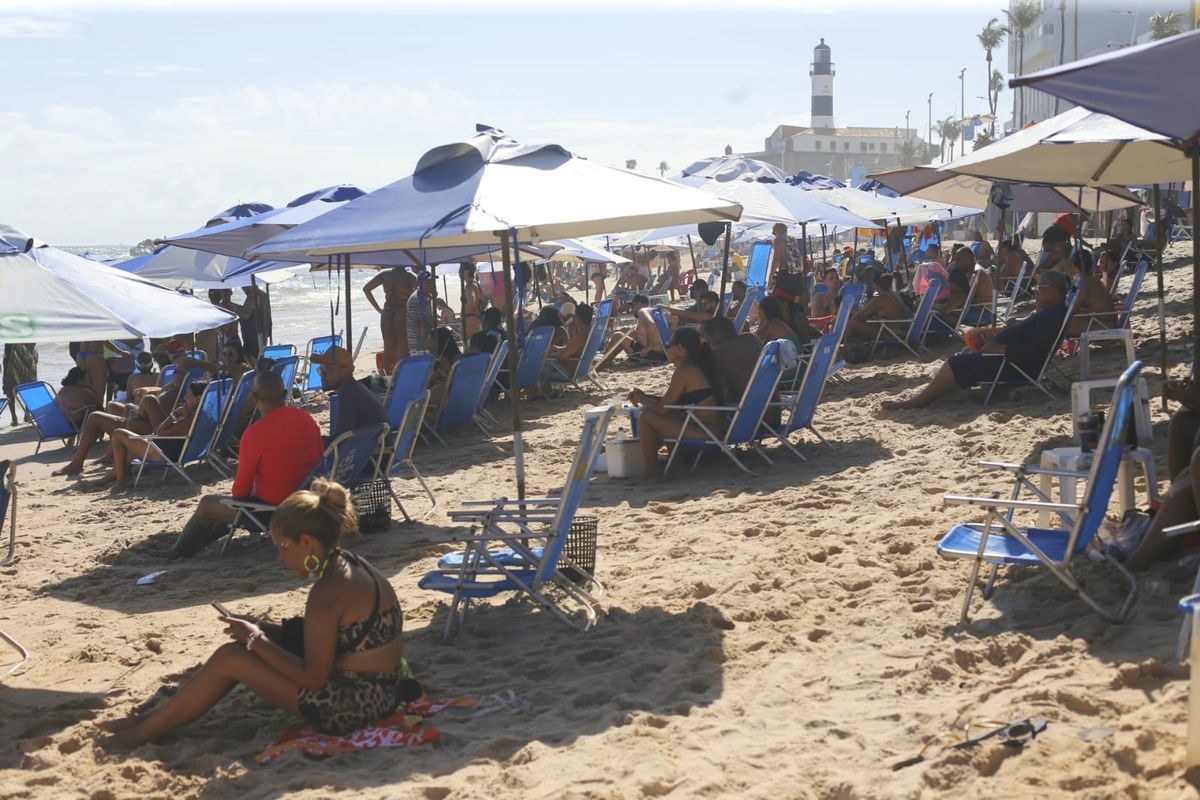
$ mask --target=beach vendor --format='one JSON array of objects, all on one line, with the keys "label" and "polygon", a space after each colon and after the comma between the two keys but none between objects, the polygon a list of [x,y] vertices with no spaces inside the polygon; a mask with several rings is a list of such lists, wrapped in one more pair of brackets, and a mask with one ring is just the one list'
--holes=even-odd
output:
[{"label": "beach vendor", "polygon": [[[363,290],[369,303],[380,315],[380,324],[384,350],[383,364],[386,372],[390,373],[399,359],[407,357],[410,353],[409,348],[406,304],[417,287],[417,278],[406,268],[397,267],[377,274],[364,285]],[[372,292],[381,286],[384,294],[384,305],[380,305]]]},{"label": "beach vendor", "polygon": [[116,749],[140,746],[200,717],[240,683],[274,705],[302,718],[325,735],[346,735],[392,714],[401,702],[405,677],[402,637],[403,614],[394,591],[384,576],[366,561],[340,545],[343,536],[358,526],[348,491],[339,484],[318,479],[309,491],[297,491],[281,503],[271,519],[270,534],[279,560],[295,574],[316,579],[308,596],[303,617],[277,626],[249,616],[223,613],[216,618],[232,641],[219,647],[202,667],[163,704],[151,712],[96,724],[109,735],[101,744]]}]

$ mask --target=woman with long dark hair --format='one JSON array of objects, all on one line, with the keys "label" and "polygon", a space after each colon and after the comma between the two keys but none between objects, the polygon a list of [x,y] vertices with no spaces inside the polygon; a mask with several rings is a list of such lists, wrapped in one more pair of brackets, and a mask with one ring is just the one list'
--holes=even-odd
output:
[{"label": "woman with long dark hair", "polygon": [[[674,332],[667,347],[667,359],[676,366],[668,388],[662,397],[650,395],[640,389],[634,389],[627,398],[642,408],[639,418],[639,440],[646,473],[650,477],[659,477],[658,452],[664,438],[686,437],[705,438],[706,434],[694,424],[686,424],[686,413],[666,406],[717,406],[721,404],[721,386],[713,353],[696,329],[682,326]],[[720,422],[719,412],[699,410],[695,416],[711,430]]]}]

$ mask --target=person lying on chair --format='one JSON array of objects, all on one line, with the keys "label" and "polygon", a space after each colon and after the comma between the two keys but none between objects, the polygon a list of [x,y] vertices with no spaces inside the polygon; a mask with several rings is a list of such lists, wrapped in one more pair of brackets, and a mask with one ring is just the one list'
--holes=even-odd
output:
[{"label": "person lying on chair", "polygon": [[220,646],[202,667],[156,710],[96,724],[108,735],[100,744],[113,750],[140,746],[200,717],[240,683],[275,706],[296,715],[325,735],[345,735],[390,716],[403,701],[420,695],[409,690],[402,644],[403,613],[389,581],[365,560],[340,546],[343,536],[358,526],[348,491],[339,484],[318,479],[310,491],[295,491],[274,513],[269,533],[279,560],[296,575],[317,579],[309,592],[303,617],[277,626],[246,615],[217,616],[232,641]]},{"label": "person lying on chair", "polygon": [[307,411],[285,405],[286,395],[281,377],[276,372],[258,372],[255,377],[252,395],[261,417],[246,429],[240,440],[238,461],[231,496],[205,495],[173,545],[157,554],[172,559],[194,555],[207,545],[227,533],[236,516],[236,511],[222,501],[228,499],[250,500],[275,505],[284,501],[302,482],[322,455],[323,446],[319,428]]},{"label": "person lying on chair", "polygon": [[[916,395],[904,401],[885,400],[880,406],[886,410],[922,408],[959,387],[966,388],[994,380],[1003,360],[986,354],[1001,354],[1027,374],[1036,378],[1049,351],[1056,343],[1066,312],[1065,300],[1068,289],[1066,276],[1056,271],[1043,271],[1038,278],[1036,311],[1028,318],[1005,327],[978,352],[960,352],[947,359],[931,381]],[[1011,377],[1019,377],[1014,370]]]}]

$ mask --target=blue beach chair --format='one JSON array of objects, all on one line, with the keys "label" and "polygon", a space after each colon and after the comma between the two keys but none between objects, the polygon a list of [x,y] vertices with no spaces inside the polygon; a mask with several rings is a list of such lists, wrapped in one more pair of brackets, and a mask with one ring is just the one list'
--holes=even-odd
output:
[{"label": "blue beach chair", "polygon": [[489,433],[489,425],[499,425],[499,421],[486,409],[486,403],[490,398],[494,389],[499,388],[497,382],[501,369],[505,366],[508,353],[508,339],[502,339],[497,344],[490,356],[488,367],[484,378],[474,419],[476,423],[485,434]]},{"label": "blue beach chair", "polygon": [[772,247],[771,242],[755,242],[752,246],[747,268],[747,277],[746,281],[747,287],[761,287],[765,289],[767,273],[769,266]]},{"label": "blue beach chair", "polygon": [[[893,320],[871,320],[878,325],[877,333],[870,352],[872,357],[878,347],[896,345],[902,346],[918,359],[922,359],[920,351],[925,349],[924,342],[933,310],[934,301],[944,285],[940,276],[934,276],[930,281],[918,304],[917,310],[911,319]],[[900,325],[908,328],[902,335],[899,331]],[[883,338],[885,331],[893,338],[887,339]]]},{"label": "blue beach chair", "polygon": [[459,427],[468,423],[474,418],[487,374],[489,363],[489,354],[479,353],[460,357],[452,366],[446,380],[446,389],[444,403],[440,408],[436,408],[436,415],[432,422],[426,420],[425,428],[445,446],[446,442],[439,433]]},{"label": "blue beach chair", "polygon": [[69,440],[77,435],[78,429],[55,402],[56,393],[51,385],[43,381],[20,384],[14,388],[14,394],[30,418],[39,438],[35,453],[39,452],[41,446],[45,441],[53,439],[62,439],[65,446]]},{"label": "blue beach chair", "polygon": [[1054,398],[1052,388],[1059,388],[1053,378],[1047,374],[1057,351],[1068,335],[1074,315],[1076,296],[1072,291],[1068,296],[1067,310],[1057,337],[1045,356],[1037,375],[1030,375],[1008,359],[1005,354],[981,354],[990,359],[1000,359],[1000,366],[994,378],[989,384],[983,405],[987,406],[997,386],[1018,387],[1029,385],[1036,387],[1050,398]]},{"label": "blue beach chair", "polygon": [[6,411],[8,402],[7,398],[0,397],[0,422],[2,422],[4,417],[4,412]]},{"label": "blue beach chair", "polygon": [[238,428],[238,423],[242,416],[242,412],[249,400],[256,374],[256,370],[247,370],[240,377],[229,393],[221,417],[217,433],[207,455],[209,463],[222,475],[231,476],[234,471],[228,460],[228,449]]},{"label": "blue beach chair", "polygon": [[[737,406],[666,406],[666,408],[685,412],[685,420],[681,429],[681,433],[691,424],[703,431],[705,438],[678,437],[664,440],[664,444],[673,445],[663,475],[668,473],[680,448],[694,449],[698,452],[692,466],[694,471],[704,450],[719,450],[745,472],[755,474],[736,454],[734,447],[749,446],[770,465],[772,460],[757,445],[762,438],[759,434],[767,408],[775,392],[782,373],[782,364],[779,353],[779,341],[772,341],[763,347],[751,377]],[[732,413],[723,435],[719,435],[699,418],[698,412],[714,411]]]},{"label": "blue beach chair", "polygon": [[544,325],[532,328],[527,337],[518,362],[517,377],[515,391],[537,390],[541,391],[540,384],[546,359],[546,355],[551,344],[555,330],[554,326]]},{"label": "blue beach chair", "polygon": [[757,286],[748,286],[743,300],[733,321],[735,332],[740,334],[745,328],[751,313],[758,303],[765,295],[765,287]]},{"label": "blue beach chair", "polygon": [[269,345],[263,348],[261,355],[262,357],[277,360],[297,355],[296,354],[296,346],[292,344],[281,344],[277,345]]},{"label": "blue beach chair", "polygon": [[[464,553],[455,562],[427,573],[419,582],[418,587],[451,595],[443,641],[451,642],[464,621],[472,601],[512,594],[533,602],[567,624],[585,631],[597,622],[599,615],[598,597],[603,595],[603,587],[584,569],[563,554],[569,530],[588,487],[596,456],[601,450],[614,409],[610,406],[587,410],[574,459],[559,497],[527,498],[520,502],[506,498],[467,503],[465,508],[449,513],[451,520],[472,526],[468,532],[451,540],[465,543]],[[574,580],[567,578],[561,570],[570,568],[575,574]]]},{"label": "blue beach chair", "polygon": [[304,392],[312,392],[323,391],[323,384],[319,373],[318,365],[312,362],[312,358],[325,352],[332,347],[341,346],[341,335],[331,335],[313,338],[309,341],[305,357],[306,369],[306,379],[304,387]]},{"label": "blue beach chair", "polygon": [[292,401],[292,391],[295,384],[299,365],[300,357],[295,355],[277,359],[271,368],[272,372],[280,376],[287,398],[289,405]]},{"label": "blue beach chair", "polygon": [[658,308],[654,308],[649,310],[661,343],[662,350],[665,354],[666,350],[671,338],[671,331],[670,326],[666,318],[665,312]]},{"label": "blue beach chair", "polygon": [[577,389],[583,390],[580,381],[589,380],[596,388],[601,390],[605,388],[592,366],[602,346],[611,314],[613,300],[607,299],[600,303],[594,315],[587,340],[573,370],[569,370],[556,360],[551,359],[547,361],[551,368],[550,380],[570,383]]},{"label": "blue beach chair", "polygon": [[200,400],[188,433],[184,436],[169,436],[149,435],[137,437],[155,447],[165,460],[151,460],[136,458],[130,463],[137,468],[134,484],[136,488],[146,467],[162,469],[164,482],[168,468],[172,469],[193,486],[197,485],[185,471],[187,466],[207,462],[212,445],[219,431],[225,400],[232,390],[232,379],[210,381]]},{"label": "blue beach chair", "polygon": [[[1079,504],[1050,503],[1027,477],[1032,474],[1059,474],[1063,471],[1021,465],[981,462],[981,466],[1014,472],[1016,479],[1010,498],[947,495],[945,503],[980,507],[987,511],[985,522],[958,524],[938,542],[937,551],[941,557],[971,559],[973,564],[961,613],[961,622],[969,621],[970,603],[984,562],[993,568],[982,594],[990,599],[999,566],[1044,567],[1109,623],[1123,622],[1136,598],[1136,580],[1110,553],[1096,537],[1103,523],[1126,444],[1126,426],[1130,424],[1136,395],[1136,379],[1142,367],[1140,360],[1129,367],[1119,379],[1113,400],[1087,480],[1087,489]],[[1122,603],[1115,610],[1104,607],[1084,589],[1072,571],[1072,561],[1090,548],[1101,554],[1102,559],[1117,570],[1129,587]],[[1061,528],[1045,529],[1019,526],[1012,520],[1016,510],[1056,512],[1064,524]],[[1018,499],[1022,487],[1031,488],[1040,500]],[[1064,471],[1074,479],[1076,472]]]},{"label": "blue beach chair", "polygon": [[834,332],[820,338],[812,351],[804,377],[795,396],[780,403],[788,413],[787,422],[779,431],[764,422],[764,429],[801,460],[807,460],[790,441],[790,434],[805,429],[814,434],[820,442],[832,449],[832,445],[814,428],[813,421],[834,362],[838,338]]},{"label": "blue beach chair", "polygon": [[435,364],[435,357],[430,353],[419,353],[398,361],[393,371],[391,385],[384,402],[384,406],[387,422],[393,431],[398,431],[411,403],[427,391]]},{"label": "blue beach chair", "polygon": [[[423,424],[430,393],[427,389],[410,400],[396,424],[385,455],[384,463],[379,472],[387,484],[389,493],[407,523],[413,521],[393,489],[391,478],[399,475],[403,468],[408,468],[430,499],[432,505],[431,510],[437,507],[437,500],[413,461],[413,454]],[[389,424],[391,415],[389,410]]]}]

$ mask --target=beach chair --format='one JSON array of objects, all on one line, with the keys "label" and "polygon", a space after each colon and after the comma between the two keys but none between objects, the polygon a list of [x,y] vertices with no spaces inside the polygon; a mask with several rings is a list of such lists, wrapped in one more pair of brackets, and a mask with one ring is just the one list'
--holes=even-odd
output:
[{"label": "beach chair", "polygon": [[790,441],[790,435],[797,431],[806,429],[815,435],[819,441],[831,449],[832,445],[814,428],[813,421],[834,363],[838,342],[836,332],[822,336],[814,347],[798,391],[791,397],[783,397],[779,403],[788,413],[787,423],[778,430],[764,422],[763,427],[766,433],[774,437],[786,448],[802,461],[807,460]]},{"label": "beach chair", "polygon": [[[394,433],[384,453],[384,460],[378,472],[379,476],[386,482],[389,493],[406,521],[411,522],[412,520],[393,488],[391,479],[400,474],[403,468],[408,468],[432,502],[431,510],[437,507],[437,500],[413,461],[413,455],[424,420],[430,393],[427,388],[415,397],[411,399],[393,428]],[[389,425],[391,418],[391,411],[389,407]]]},{"label": "beach chair", "polygon": [[[1130,288],[1116,315],[1116,322],[1112,329],[1121,329],[1128,326],[1131,313],[1138,297],[1139,292],[1149,265],[1149,261],[1144,259],[1139,262],[1133,275]],[[1103,314],[1076,314],[1074,319],[1087,319],[1088,324],[1085,332],[1090,332],[1094,329],[1103,330],[1107,327],[1099,321]],[[1091,337],[1094,342],[1096,337]]]},{"label": "beach chair", "polygon": [[[1050,398],[1055,398],[1051,387],[1061,389],[1053,378],[1048,375],[1053,359],[1059,348],[1067,337],[1073,320],[1076,296],[1073,291],[1068,297],[1066,313],[1058,335],[1053,345],[1049,349],[1036,376],[1031,376],[1015,364],[1010,362],[1005,354],[982,354],[989,359],[1002,359],[1001,366],[993,380],[989,383],[984,405],[988,405],[997,386],[1016,387],[1031,385],[1036,387]],[[1009,367],[1017,374],[1005,373]]]},{"label": "beach chair", "polygon": [[[865,295],[865,285],[861,283],[852,283],[844,286],[842,290],[842,299],[830,334],[834,337],[834,358],[840,351],[850,316],[858,309]],[[846,367],[846,360],[838,359],[831,364],[827,377],[841,381],[838,373]],[[803,370],[797,370],[794,377],[798,378],[807,373]],[[806,362],[811,356],[811,350],[802,356]]]},{"label": "beach chair", "polygon": [[[939,541],[937,551],[942,557],[971,559],[973,563],[960,617],[962,622],[969,621],[970,603],[984,562],[993,568],[982,594],[990,599],[999,566],[1045,567],[1069,589],[1108,622],[1121,623],[1131,610],[1136,594],[1137,582],[1096,537],[1103,522],[1126,444],[1126,426],[1131,423],[1132,410],[1136,397],[1136,380],[1143,364],[1136,362],[1127,369],[1118,382],[1114,397],[1089,474],[1086,493],[1078,504],[1049,502],[1027,477],[1034,474],[1066,475],[1074,479],[1078,473],[1023,465],[982,462],[981,466],[1008,471],[1016,477],[1010,497],[976,497],[949,495],[944,498],[945,503],[980,507],[987,511],[985,522],[958,524]],[[1118,571],[1129,587],[1122,604],[1114,610],[1105,607],[1085,591],[1072,571],[1072,561],[1090,548]],[[1023,527],[1012,521],[1015,511],[1048,511],[1059,515],[1064,527],[1051,529]],[[1022,487],[1031,489],[1040,500],[1025,500],[1018,498]]]},{"label": "beach chair", "polygon": [[220,420],[217,432],[207,455],[207,459],[217,472],[225,476],[233,476],[234,470],[228,460],[228,449],[237,430],[241,412],[249,400],[256,374],[256,370],[247,370],[240,377],[229,393]]},{"label": "beach chair", "polygon": [[[934,302],[943,287],[943,281],[939,275],[931,278],[912,318],[899,320],[871,320],[879,326],[869,354],[873,357],[876,349],[881,346],[894,345],[902,346],[918,359],[922,359],[920,351],[925,349],[924,342],[932,315]],[[899,331],[902,325],[908,327],[902,335]],[[887,339],[883,338],[885,332],[893,338]]]},{"label": "beach chair", "polygon": [[514,391],[541,391],[541,382],[547,354],[555,332],[554,326],[543,325],[532,328],[528,334],[518,362],[517,377]]},{"label": "beach chair", "polygon": [[271,368],[272,372],[280,376],[286,395],[288,404],[293,402],[292,391],[297,379],[300,357],[294,355],[287,357],[277,359]]},{"label": "beach chair", "polygon": [[158,384],[160,388],[165,388],[170,382],[177,368],[174,364],[169,364],[162,368]]},{"label": "beach chair", "polygon": [[387,421],[393,431],[398,431],[410,404],[427,390],[434,370],[436,358],[430,353],[419,353],[399,360],[393,368],[391,384],[383,403]]},{"label": "beach chair", "polygon": [[651,308],[650,313],[660,340],[664,355],[671,338],[671,329],[665,314],[660,308]]},{"label": "beach chair", "polygon": [[[600,453],[614,409],[609,406],[588,409],[567,480],[558,497],[527,498],[521,501],[506,498],[466,503],[463,509],[450,512],[450,520],[471,525],[469,532],[449,539],[465,544],[462,556],[426,574],[418,583],[419,588],[451,595],[443,641],[449,643],[462,626],[472,601],[512,594],[531,601],[567,624],[585,631],[597,622],[599,615],[598,599],[604,588],[588,572],[563,554],[570,527],[588,486],[596,456]],[[573,580],[562,573],[569,568],[574,573]]]},{"label": "beach chair", "polygon": [[426,420],[424,427],[444,446],[448,446],[440,432],[460,427],[470,422],[475,416],[489,367],[489,355],[484,353],[462,356],[454,362],[446,379],[446,388],[443,405],[436,408],[436,415],[432,421]]},{"label": "beach chair", "polygon": [[[317,478],[327,478],[341,484],[349,490],[366,475],[376,477],[389,427],[385,422],[344,432],[328,444],[324,452],[309,473],[293,491],[305,489]],[[265,534],[269,529],[270,515],[278,506],[271,504],[232,498],[221,501],[237,512],[219,551],[223,555],[237,530],[241,528]]]},{"label": "beach chair", "polygon": [[261,355],[262,358],[267,358],[275,360],[291,357],[296,355],[296,346],[292,344],[280,344],[278,345],[269,345],[263,348]]},{"label": "beach chair", "polygon": [[305,382],[303,388],[303,392],[314,392],[323,391],[323,384],[318,369],[318,365],[312,362],[312,358],[325,352],[332,347],[341,346],[341,335],[330,335],[311,339],[308,344],[305,356]]},{"label": "beach chair", "polygon": [[[738,458],[735,447],[748,446],[770,465],[772,460],[759,448],[760,430],[766,410],[773,397],[782,373],[782,363],[779,353],[779,341],[773,341],[764,345],[738,406],[683,406],[667,405],[668,409],[685,411],[685,420],[680,433],[691,423],[704,432],[706,439],[681,437],[662,440],[672,448],[663,475],[668,474],[678,452],[681,448],[693,449],[697,452],[691,468],[694,472],[704,451],[717,449],[733,461],[740,469],[749,474],[756,474]],[[723,435],[719,435],[699,418],[697,411],[714,411],[732,413]]]},{"label": "beach chair", "polygon": [[993,317],[1000,322],[1006,322],[1013,314],[1024,284],[1028,270],[1029,262],[1025,260],[1019,270],[1018,274],[1015,278],[1005,279],[1011,281],[1007,289],[1007,293],[1002,299],[999,295],[1000,290],[998,286],[994,293],[994,300]]},{"label": "beach chair", "polygon": [[[10,530],[8,550],[6,557],[0,561],[0,566],[11,564],[17,560],[14,555],[16,528],[16,467],[10,460],[0,461],[0,534],[2,534],[6,519],[10,520]],[[18,641],[0,628],[0,639],[14,649],[20,657],[19,661],[11,666],[4,672],[5,676],[14,673],[30,659],[29,651]]]},{"label": "beach chair", "polygon": [[485,434],[489,433],[489,426],[499,425],[499,421],[486,408],[486,404],[491,397],[493,389],[504,390],[497,382],[500,372],[505,365],[508,353],[508,341],[504,339],[499,341],[491,354],[490,359],[481,390],[478,405],[473,419]]},{"label": "beach chair", "polygon": [[209,462],[208,457],[219,430],[226,399],[232,391],[232,379],[227,379],[209,381],[200,400],[188,432],[185,436],[162,436],[153,434],[136,437],[154,446],[163,457],[162,461],[139,458],[134,458],[130,465],[138,467],[134,482],[135,489],[147,467],[161,469],[164,482],[169,469],[173,469],[192,486],[197,486],[185,471],[187,466]]},{"label": "beach chair", "polygon": [[30,419],[38,435],[38,441],[35,453],[40,452],[40,448],[45,441],[53,439],[61,439],[65,446],[78,432],[78,428],[59,407],[55,401],[56,393],[51,385],[43,381],[22,384],[15,387],[13,392]]},{"label": "beach chair", "polygon": [[582,391],[581,381],[590,381],[598,390],[603,390],[605,386],[593,368],[596,357],[602,347],[612,310],[612,299],[606,299],[600,303],[594,315],[588,337],[580,356],[575,361],[575,369],[569,370],[556,360],[552,359],[546,360],[550,370],[549,379],[554,381],[571,383],[573,387]]},{"label": "beach chair", "polygon": [[185,374],[175,401],[175,408],[182,404],[186,401],[187,393],[192,383],[198,380],[203,380],[207,374],[206,370],[200,367],[193,367]]},{"label": "beach chair", "polygon": [[765,294],[765,287],[757,286],[747,287],[745,296],[741,305],[733,321],[735,332],[740,334],[745,328],[751,313]]},{"label": "beach chair", "polygon": [[772,246],[771,242],[756,242],[752,245],[747,267],[747,276],[746,281],[747,287],[761,287],[765,290],[767,274],[770,262]]},{"label": "beach chair", "polygon": [[0,396],[0,422],[2,422],[4,418],[4,414],[7,409],[8,399]]}]

